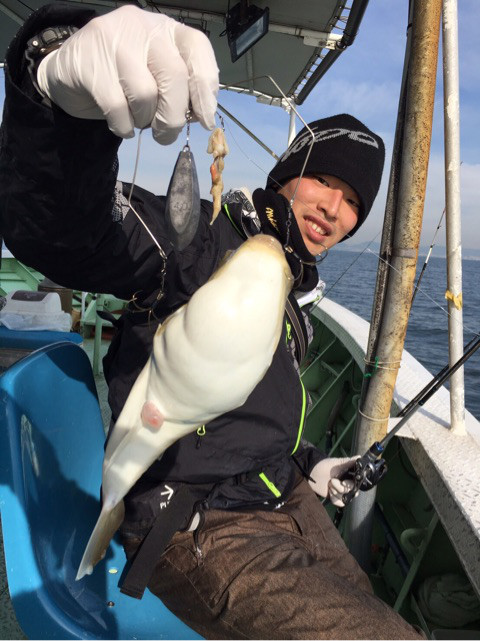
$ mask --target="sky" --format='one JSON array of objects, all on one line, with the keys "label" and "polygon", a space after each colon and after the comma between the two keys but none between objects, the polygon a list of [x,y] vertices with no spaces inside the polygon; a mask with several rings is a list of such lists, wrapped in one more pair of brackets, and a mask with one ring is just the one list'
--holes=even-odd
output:
[{"label": "sky", "polygon": [[[354,238],[344,245],[373,240],[375,236],[379,241],[382,226],[404,55],[408,2],[404,0],[370,0],[355,42],[340,57],[299,109],[301,116],[308,121],[339,113],[351,113],[384,138],[387,152],[386,165],[380,191],[369,218]],[[462,239],[464,248],[480,249],[480,225],[477,221],[480,184],[480,45],[477,30],[480,19],[480,0],[459,0],[460,107],[461,111],[461,162]],[[251,190],[265,185],[266,177],[274,163],[272,157],[258,146],[234,123],[225,118],[226,135],[231,150],[225,161],[224,180],[225,188],[246,186]],[[442,61],[440,47],[431,152],[421,245],[429,246],[445,205],[444,177]],[[221,91],[218,102],[230,111],[280,156],[286,146],[289,117],[282,108],[262,106],[252,97]],[[163,147],[154,142],[147,130],[142,135],[136,183],[160,195],[166,191],[176,158],[186,140],[184,132],[173,145]],[[210,181],[209,168],[211,157],[206,154],[208,133],[197,123],[191,126],[191,148],[195,157],[202,197],[209,198]],[[123,143],[120,152],[120,178],[128,182],[132,179],[138,141],[138,137]],[[436,241],[438,245],[445,245],[445,228],[443,224]],[[3,77],[0,99],[3,103]],[[297,119],[297,131],[303,125]]]}]

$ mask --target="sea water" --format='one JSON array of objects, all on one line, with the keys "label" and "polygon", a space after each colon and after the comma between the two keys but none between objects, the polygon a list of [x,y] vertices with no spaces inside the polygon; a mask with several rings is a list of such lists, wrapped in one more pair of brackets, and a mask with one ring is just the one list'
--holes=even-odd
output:
[{"label": "sea water", "polygon": [[[445,298],[446,284],[446,259],[431,256],[424,274],[414,301],[409,321],[405,343],[405,348],[434,375],[448,363],[448,310]],[[369,250],[363,253],[332,250],[318,268],[320,276],[326,283],[326,295],[332,300],[346,307],[366,320],[370,322],[378,261],[378,256]],[[463,260],[463,315],[465,344],[473,338],[475,333],[480,334],[480,260]],[[480,421],[480,349],[465,363],[465,407]],[[418,261],[417,278],[423,266],[425,257],[420,256]]]}]

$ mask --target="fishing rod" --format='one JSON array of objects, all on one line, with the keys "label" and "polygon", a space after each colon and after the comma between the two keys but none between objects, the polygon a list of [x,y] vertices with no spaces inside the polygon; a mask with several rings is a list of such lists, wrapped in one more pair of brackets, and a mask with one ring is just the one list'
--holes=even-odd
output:
[{"label": "fishing rod", "polygon": [[[408,413],[410,413],[411,409],[418,404],[423,395],[427,393],[436,384],[440,377],[443,377],[450,369],[447,364],[417,395],[414,399],[413,399],[398,413],[397,417],[403,417]],[[464,348],[464,354],[459,361],[452,366],[456,370],[452,370],[449,376],[452,374],[477,350],[476,342],[480,339],[477,334]],[[440,385],[448,379],[448,378],[443,379],[439,386],[427,397],[430,398],[432,394],[436,392]],[[470,354],[470,349],[475,346],[474,350]],[[422,404],[423,405],[428,399],[425,399]]]},{"label": "fishing rod", "polygon": [[[389,433],[380,441],[375,441],[365,453],[355,461],[353,467],[344,474],[339,480],[353,480],[353,486],[351,490],[342,495],[344,506],[348,505],[356,495],[359,490],[367,491],[375,487],[385,475],[388,468],[385,460],[380,458],[390,441],[410,419],[414,413],[428,401],[438,390],[480,347],[480,336],[476,335],[466,346],[463,354],[452,367],[446,366],[432,378],[430,382],[400,411],[396,418],[402,418]],[[338,508],[333,522],[337,527],[343,515],[343,508]]]}]

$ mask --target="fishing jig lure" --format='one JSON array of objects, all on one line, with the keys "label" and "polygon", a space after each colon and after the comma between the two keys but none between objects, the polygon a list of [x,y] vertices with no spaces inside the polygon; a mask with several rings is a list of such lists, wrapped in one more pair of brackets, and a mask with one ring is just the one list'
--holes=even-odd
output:
[{"label": "fishing jig lure", "polygon": [[200,214],[200,193],[197,173],[194,158],[189,145],[189,136],[191,115],[187,112],[187,141],[177,159],[167,192],[166,207],[166,225],[169,238],[175,248],[180,252],[189,245],[195,236],[198,226]]}]

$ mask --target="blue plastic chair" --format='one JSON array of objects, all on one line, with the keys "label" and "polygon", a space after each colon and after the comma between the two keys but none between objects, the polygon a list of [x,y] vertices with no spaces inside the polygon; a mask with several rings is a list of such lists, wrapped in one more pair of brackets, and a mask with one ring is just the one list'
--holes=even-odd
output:
[{"label": "blue plastic chair", "polygon": [[82,348],[72,343],[60,342],[41,348],[15,364],[0,377],[0,503],[8,584],[13,605],[20,625],[28,637],[39,639],[201,639],[170,612],[148,590],[141,601],[125,596],[119,591],[118,584],[125,561],[123,549],[117,541],[113,541],[104,560],[98,564],[92,575],[76,583],[75,575],[88,538],[99,513],[99,495],[104,436],[95,385],[89,360]]}]

